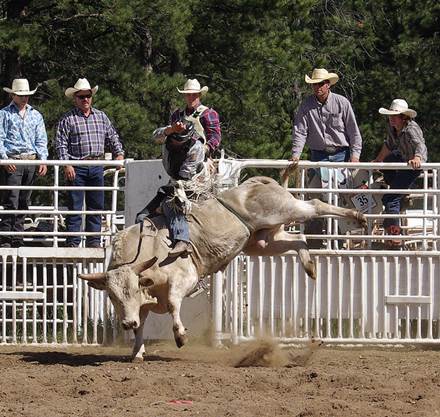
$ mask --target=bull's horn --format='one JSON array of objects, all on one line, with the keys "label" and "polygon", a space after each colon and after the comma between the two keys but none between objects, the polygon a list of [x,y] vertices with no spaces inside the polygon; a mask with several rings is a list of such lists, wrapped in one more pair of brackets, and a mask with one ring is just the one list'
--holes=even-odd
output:
[{"label": "bull's horn", "polygon": [[130,268],[138,275],[145,270],[149,268],[154,265],[158,258],[156,257],[154,257],[149,260],[136,265],[133,267]]},{"label": "bull's horn", "polygon": [[97,272],[99,273],[80,274],[77,276],[81,279],[89,281],[93,281],[104,280],[106,277],[106,273],[104,272]]}]

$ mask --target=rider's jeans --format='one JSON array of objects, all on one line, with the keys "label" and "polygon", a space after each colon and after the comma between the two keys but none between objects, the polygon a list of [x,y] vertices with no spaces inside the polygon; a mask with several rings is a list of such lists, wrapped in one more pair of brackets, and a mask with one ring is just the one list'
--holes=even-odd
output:
[{"label": "rider's jeans", "polygon": [[[421,172],[421,170],[383,170],[382,172],[386,183],[390,186],[391,189],[410,189]],[[385,213],[390,214],[399,214],[401,210],[401,201],[404,196],[403,194],[385,194],[382,199],[382,201],[385,207]],[[392,153],[384,159],[384,162],[405,162],[400,156]],[[398,218],[386,218],[383,223],[385,228],[386,228],[392,225],[399,225],[399,221]]]},{"label": "rider's jeans", "polygon": [[185,216],[180,210],[177,210],[167,202],[165,201],[162,205],[164,216],[165,216],[168,228],[170,230],[171,236],[174,241],[180,240],[186,242],[190,242],[189,235],[189,225]]}]

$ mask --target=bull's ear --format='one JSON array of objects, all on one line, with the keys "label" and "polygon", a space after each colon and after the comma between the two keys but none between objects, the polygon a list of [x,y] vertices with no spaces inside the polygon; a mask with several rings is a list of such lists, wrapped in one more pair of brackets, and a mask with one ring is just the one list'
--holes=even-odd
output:
[{"label": "bull's ear", "polygon": [[96,289],[101,290],[106,290],[107,274],[104,272],[98,272],[100,273],[80,274],[78,276],[79,278],[88,281],[89,286]]},{"label": "bull's ear", "polygon": [[151,258],[151,259],[136,265],[130,268],[133,270],[134,274],[135,273],[138,275],[142,272],[154,265],[158,258],[156,257]]}]

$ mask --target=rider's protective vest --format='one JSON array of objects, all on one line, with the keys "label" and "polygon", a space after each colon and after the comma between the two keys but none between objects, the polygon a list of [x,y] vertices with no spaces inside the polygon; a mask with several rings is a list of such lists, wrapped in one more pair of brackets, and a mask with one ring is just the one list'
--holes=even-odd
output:
[{"label": "rider's protective vest", "polygon": [[188,155],[188,152],[194,144],[195,140],[194,139],[190,139],[182,145],[178,146],[173,146],[170,141],[167,140],[165,143],[165,147],[168,152],[166,156],[168,164],[166,168],[168,175],[174,179],[180,179],[179,173],[183,163],[186,159]]}]

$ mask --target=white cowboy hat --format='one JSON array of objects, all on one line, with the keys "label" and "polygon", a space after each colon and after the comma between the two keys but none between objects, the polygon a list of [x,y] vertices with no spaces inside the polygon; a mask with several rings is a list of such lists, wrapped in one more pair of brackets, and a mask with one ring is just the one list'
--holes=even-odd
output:
[{"label": "white cowboy hat", "polygon": [[339,76],[335,73],[329,73],[326,69],[320,68],[318,68],[313,70],[311,79],[306,73],[305,78],[305,82],[311,84],[319,83],[323,81],[327,80],[331,83],[329,84],[332,85],[336,84],[339,79]]},{"label": "white cowboy hat", "polygon": [[389,109],[383,108],[382,106],[379,110],[379,113],[385,115],[394,115],[403,114],[409,116],[410,118],[414,118],[417,116],[417,112],[415,110],[411,109],[408,107],[408,103],[403,99],[394,99],[391,104]]},{"label": "white cowboy hat", "polygon": [[97,84],[95,87],[91,88],[89,81],[85,78],[80,78],[75,84],[73,88],[71,87],[67,88],[65,92],[65,95],[70,98],[72,98],[76,92],[80,91],[91,91],[92,95],[95,95],[98,89],[98,88]]},{"label": "white cowboy hat", "polygon": [[208,91],[208,87],[206,86],[202,87],[197,79],[188,79],[185,84],[183,90],[178,89],[177,87],[178,92],[184,94],[197,93],[204,94]]},{"label": "white cowboy hat", "polygon": [[19,96],[32,95],[36,92],[38,86],[33,90],[31,91],[29,87],[29,83],[27,79],[14,79],[12,83],[12,87],[11,89],[7,87],[3,87],[3,90],[9,93],[14,94]]}]

